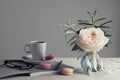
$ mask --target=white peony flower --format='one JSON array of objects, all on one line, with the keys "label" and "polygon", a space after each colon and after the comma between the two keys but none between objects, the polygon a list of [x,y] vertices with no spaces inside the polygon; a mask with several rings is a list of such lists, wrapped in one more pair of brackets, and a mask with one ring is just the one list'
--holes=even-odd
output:
[{"label": "white peony flower", "polygon": [[104,32],[99,28],[88,28],[84,29],[80,30],[80,31],[79,35],[77,39],[77,43],[79,47],[86,51],[95,53],[101,50],[109,40],[105,35],[104,37]]}]

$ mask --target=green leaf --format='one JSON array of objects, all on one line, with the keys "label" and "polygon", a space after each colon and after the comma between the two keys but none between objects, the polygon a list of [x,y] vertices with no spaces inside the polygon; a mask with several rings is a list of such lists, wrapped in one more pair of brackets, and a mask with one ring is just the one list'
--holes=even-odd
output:
[{"label": "green leaf", "polygon": [[68,28],[63,32],[67,33],[69,31],[73,31],[73,33],[74,33],[78,32],[74,29],[70,27]]},{"label": "green leaf", "polygon": [[84,50],[79,47],[80,51],[82,51],[83,53]]},{"label": "green leaf", "polygon": [[86,20],[78,20],[78,22],[89,22]]},{"label": "green leaf", "polygon": [[97,27],[104,28],[111,28],[108,26],[99,26]]},{"label": "green leaf", "polygon": [[80,25],[93,25],[90,23],[84,22],[82,23],[77,23]]},{"label": "green leaf", "polygon": [[89,26],[85,25],[81,25],[85,27],[85,28],[89,28]]},{"label": "green leaf", "polygon": [[76,44],[76,40],[72,42],[71,41],[70,46],[72,46],[74,44]]},{"label": "green leaf", "polygon": [[107,34],[105,34],[105,36],[110,37],[113,35]]},{"label": "green leaf", "polygon": [[112,43],[110,39],[109,41],[105,46],[105,47],[109,47],[110,43],[111,45]]},{"label": "green leaf", "polygon": [[94,21],[97,22],[102,20],[105,20],[107,18],[101,18]]},{"label": "green leaf", "polygon": [[70,19],[68,19],[69,20],[65,23],[70,26]]},{"label": "green leaf", "polygon": [[66,35],[71,34],[75,34],[76,32],[72,30],[67,30],[65,31]]},{"label": "green leaf", "polygon": [[110,35],[108,33],[110,32],[106,30],[105,31],[102,27],[101,29],[104,33],[104,35]]},{"label": "green leaf", "polygon": [[98,28],[98,26],[94,25],[95,28]]},{"label": "green leaf", "polygon": [[87,12],[91,17],[92,15],[88,10]]},{"label": "green leaf", "polygon": [[96,9],[93,13],[94,18],[95,17],[97,12]]},{"label": "green leaf", "polygon": [[78,45],[76,44],[72,47],[72,51],[75,51],[80,49]]},{"label": "green leaf", "polygon": [[79,49],[76,54],[79,54],[81,51]]},{"label": "green leaf", "polygon": [[111,22],[113,21],[111,20],[109,21],[108,21],[100,25],[101,26],[102,26]]},{"label": "green leaf", "polygon": [[80,48],[77,44],[74,44],[73,48],[72,46],[72,51],[81,50],[79,51],[84,51],[84,50]]},{"label": "green leaf", "polygon": [[76,38],[76,35],[72,37],[67,43],[67,45],[73,40]]},{"label": "green leaf", "polygon": [[79,29],[76,33],[79,35],[80,30]]},{"label": "green leaf", "polygon": [[105,35],[108,34],[108,31],[105,30],[101,28]]},{"label": "green leaf", "polygon": [[107,45],[106,43],[105,47],[109,47],[108,43]]}]

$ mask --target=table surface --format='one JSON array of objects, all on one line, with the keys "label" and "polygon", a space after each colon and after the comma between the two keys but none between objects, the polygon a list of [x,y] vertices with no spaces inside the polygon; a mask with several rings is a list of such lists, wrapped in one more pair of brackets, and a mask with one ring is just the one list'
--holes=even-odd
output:
[{"label": "table surface", "polygon": [[[93,73],[90,75],[88,75],[80,73],[75,73],[72,75],[67,76],[67,75],[51,74],[46,75],[42,75],[30,77],[28,76],[14,77],[2,79],[0,80],[120,80],[120,58],[103,58],[104,65],[106,70],[106,72],[99,72]],[[79,67],[80,60],[78,60],[75,58],[57,58],[54,60],[58,61],[63,60],[63,64],[64,63],[68,65],[70,65],[76,68],[80,68]]]}]

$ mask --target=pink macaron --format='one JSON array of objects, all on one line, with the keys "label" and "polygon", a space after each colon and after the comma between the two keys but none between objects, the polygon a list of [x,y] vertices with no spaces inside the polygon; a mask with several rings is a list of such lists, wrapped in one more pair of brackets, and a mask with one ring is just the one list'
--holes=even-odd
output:
[{"label": "pink macaron", "polygon": [[40,62],[40,64],[39,64],[41,69],[48,69],[46,70],[51,69],[51,64],[46,62]]},{"label": "pink macaron", "polygon": [[46,56],[45,57],[46,60],[51,60],[55,58],[55,55],[53,54],[49,54]]}]

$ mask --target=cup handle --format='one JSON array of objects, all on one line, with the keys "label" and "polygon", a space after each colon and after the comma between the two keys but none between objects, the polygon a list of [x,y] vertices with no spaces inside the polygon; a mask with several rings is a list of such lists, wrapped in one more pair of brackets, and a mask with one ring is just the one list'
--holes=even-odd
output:
[{"label": "cup handle", "polygon": [[[30,44],[26,44],[24,47],[24,51],[27,53],[31,53],[31,45]],[[27,46],[29,48],[30,49],[26,50]]]}]

